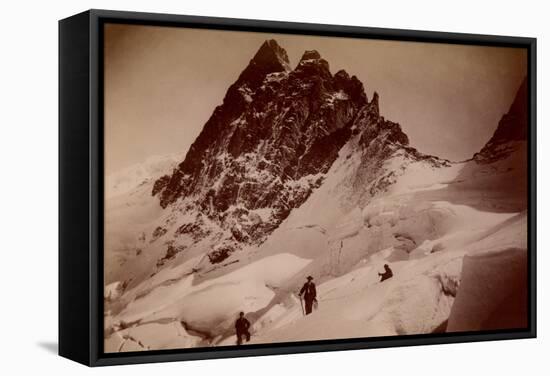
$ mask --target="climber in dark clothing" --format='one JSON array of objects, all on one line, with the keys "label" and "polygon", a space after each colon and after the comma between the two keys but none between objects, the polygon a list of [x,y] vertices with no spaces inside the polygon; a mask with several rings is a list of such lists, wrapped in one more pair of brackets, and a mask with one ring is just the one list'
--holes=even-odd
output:
[{"label": "climber in dark clothing", "polygon": [[393,273],[389,266],[386,264],[385,263],[384,268],[385,269],[384,273],[379,273],[377,274],[381,277],[380,282],[384,282],[383,281],[392,277],[393,277]]},{"label": "climber in dark clothing", "polygon": [[305,304],[305,315],[311,314],[314,301],[316,301],[316,288],[314,283],[312,282],[313,278],[312,276],[307,276],[307,282],[303,286],[300,291],[299,295],[300,297],[304,296]]},{"label": "climber in dark clothing", "polygon": [[249,332],[250,323],[244,316],[244,312],[240,312],[239,316],[240,317],[236,320],[235,325],[237,340],[237,345],[241,345],[242,343],[242,337],[245,336],[247,342],[250,341],[250,336],[251,336]]}]

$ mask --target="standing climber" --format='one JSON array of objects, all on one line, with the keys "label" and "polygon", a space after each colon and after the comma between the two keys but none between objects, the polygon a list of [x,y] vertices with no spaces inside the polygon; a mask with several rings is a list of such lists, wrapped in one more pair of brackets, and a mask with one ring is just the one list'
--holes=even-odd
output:
[{"label": "standing climber", "polygon": [[240,317],[236,320],[235,325],[237,340],[237,345],[241,345],[242,343],[242,337],[244,336],[246,337],[246,341],[249,342],[250,340],[250,336],[251,336],[249,331],[250,323],[244,316],[244,312],[240,312],[239,316]]},{"label": "standing climber", "polygon": [[384,267],[385,270],[384,273],[379,273],[377,274],[381,277],[380,282],[384,282],[383,281],[392,277],[393,277],[393,273],[388,264],[385,264]]},{"label": "standing climber", "polygon": [[312,276],[308,276],[306,282],[301,289],[299,294],[300,298],[304,295],[305,305],[305,314],[307,315],[312,312],[313,303],[316,302],[316,288],[314,283],[312,282],[313,278]]}]

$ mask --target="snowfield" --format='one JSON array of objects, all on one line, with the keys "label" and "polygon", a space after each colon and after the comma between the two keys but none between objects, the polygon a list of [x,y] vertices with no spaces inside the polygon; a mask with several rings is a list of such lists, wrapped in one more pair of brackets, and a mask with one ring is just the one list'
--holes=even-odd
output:
[{"label": "snowfield", "polygon": [[[527,261],[527,222],[523,165],[527,154],[524,143],[514,144],[516,152],[504,160],[485,165],[469,161],[437,167],[423,161],[410,161],[398,153],[386,162],[386,171],[399,171],[387,190],[365,201],[365,195],[358,195],[354,177],[360,174],[360,162],[354,158],[352,141],[341,150],[340,155],[325,177],[324,183],[258,247],[250,246],[232,255],[221,265],[210,265],[203,255],[210,239],[194,244],[149,275],[152,263],[163,254],[154,244],[137,255],[134,246],[140,243],[134,234],[149,233],[166,214],[150,194],[150,184],[139,185],[107,200],[109,240],[106,244],[106,263],[118,260],[132,269],[135,280],[124,278],[125,266],[106,273],[105,351],[132,351],[236,344],[233,326],[239,311],[244,311],[252,324],[252,344],[343,338],[384,336],[515,327],[524,325]],[[305,318],[297,294],[307,275],[314,276],[318,292],[319,308]],[[381,283],[378,276],[386,262],[392,267],[394,277]],[[133,238],[124,223],[132,218]]]}]

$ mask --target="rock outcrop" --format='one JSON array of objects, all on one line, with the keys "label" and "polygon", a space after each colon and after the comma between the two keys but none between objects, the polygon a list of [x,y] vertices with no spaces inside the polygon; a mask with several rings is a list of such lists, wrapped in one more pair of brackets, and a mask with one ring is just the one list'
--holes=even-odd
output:
[{"label": "rock outcrop", "polygon": [[528,92],[527,81],[525,77],[517,92],[513,102],[508,112],[501,119],[493,135],[486,145],[482,148],[480,152],[474,155],[474,160],[480,163],[489,163],[499,159],[503,159],[512,153],[516,149],[514,144],[518,142],[527,141],[528,133]]}]

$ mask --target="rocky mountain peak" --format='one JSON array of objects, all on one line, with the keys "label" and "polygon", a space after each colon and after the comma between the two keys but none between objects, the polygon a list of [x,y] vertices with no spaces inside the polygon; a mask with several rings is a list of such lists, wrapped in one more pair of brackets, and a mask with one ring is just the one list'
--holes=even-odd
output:
[{"label": "rocky mountain peak", "polygon": [[378,115],[379,113],[379,96],[377,92],[376,91],[373,93],[373,97],[369,104],[369,106],[370,110]]},{"label": "rocky mountain peak", "polygon": [[508,112],[503,116],[490,142],[503,142],[515,140],[526,140],[527,136],[527,130],[528,112],[527,108],[528,104],[527,82],[525,77],[517,92]]},{"label": "rocky mountain peak", "polygon": [[358,78],[354,75],[350,77],[348,73],[344,70],[339,70],[334,76],[334,81],[337,88],[346,92],[351,96],[353,101],[362,105],[366,104],[368,101],[363,84]]},{"label": "rocky mountain peak", "polygon": [[322,58],[318,51],[314,50],[306,50],[303,54],[295,70],[295,72],[299,74],[310,75],[316,75],[327,79],[332,77],[330,70],[328,61]]},{"label": "rocky mountain peak", "polygon": [[253,90],[257,88],[263,81],[268,74],[282,72],[287,72],[291,70],[287,53],[275,40],[266,40],[261,46],[237,80],[228,91],[229,94],[233,89],[246,88]]},{"label": "rocky mountain peak", "polygon": [[378,115],[378,95],[369,104],[363,85],[359,79],[342,70],[332,75],[327,61],[316,51],[306,51],[295,70],[289,72],[286,52],[274,40],[264,43],[233,85],[228,89],[222,105],[217,107],[179,166],[170,174],[160,178],[154,183],[153,195],[158,196],[162,208],[184,202],[186,211],[199,212],[208,218],[205,222],[216,223],[223,231],[225,238],[220,240],[229,254],[243,244],[260,244],[296,208],[300,206],[323,181],[324,175],[338,157],[339,151],[351,139],[354,129],[362,129],[362,143],[406,145],[409,140],[397,124],[386,121]]},{"label": "rocky mountain peak", "polygon": [[303,54],[300,60],[300,62],[307,60],[316,60],[321,59],[321,56],[318,51],[314,50],[306,50]]},{"label": "rocky mountain peak", "polygon": [[350,80],[350,78],[349,74],[344,70],[342,69],[335,73],[334,78],[339,81],[345,82]]},{"label": "rocky mountain peak", "polygon": [[266,40],[259,49],[251,61],[254,65],[264,66],[264,65],[272,67],[272,72],[290,70],[289,65],[289,61],[287,53],[275,40],[271,39],[272,40]]},{"label": "rocky mountain peak", "polygon": [[507,113],[503,115],[493,135],[486,145],[482,148],[480,152],[474,155],[474,160],[481,163],[485,162],[489,162],[506,157],[514,151],[514,143],[527,140],[528,126],[528,90],[527,79],[524,78]]}]

